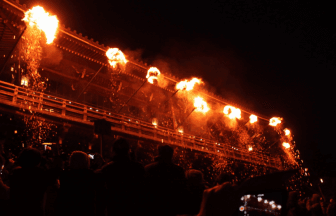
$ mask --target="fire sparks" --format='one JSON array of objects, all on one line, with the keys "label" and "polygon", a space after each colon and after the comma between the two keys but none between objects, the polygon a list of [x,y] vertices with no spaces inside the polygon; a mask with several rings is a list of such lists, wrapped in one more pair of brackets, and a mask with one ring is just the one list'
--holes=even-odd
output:
[{"label": "fire sparks", "polygon": [[323,183],[323,179],[322,178],[320,179],[321,183]]},{"label": "fire sparks", "polygon": [[194,106],[196,109],[196,111],[199,111],[205,113],[209,111],[210,110],[208,106],[207,107],[207,103],[202,99],[204,98],[202,98],[198,96],[198,98],[197,96],[194,100]]},{"label": "fire sparks", "polygon": [[274,126],[276,126],[281,123],[282,118],[278,117],[274,117],[270,119],[269,125]]},{"label": "fire sparks", "polygon": [[124,65],[128,62],[127,61],[123,53],[117,48],[109,48],[106,53],[106,55],[110,64],[113,68],[115,68],[117,63]]},{"label": "fire sparks", "polygon": [[282,145],[287,149],[291,148],[290,147],[290,144],[286,142],[282,142],[284,143]]},{"label": "fire sparks", "polygon": [[26,21],[30,26],[34,26],[36,25],[38,29],[42,30],[44,32],[47,39],[47,44],[51,44],[54,40],[55,39],[59,21],[58,20],[56,16],[52,16],[41,7],[40,6],[36,6],[26,12],[23,21]]},{"label": "fire sparks", "polygon": [[229,118],[232,119],[236,118],[239,119],[241,118],[241,110],[232,106],[230,106],[228,105],[224,107],[223,113],[226,115],[228,115]]},{"label": "fire sparks", "polygon": [[256,115],[251,114],[249,118],[250,120],[251,125],[252,124],[258,121],[256,120],[258,119]]},{"label": "fire sparks", "polygon": [[284,131],[286,136],[290,135],[290,130],[286,128]]},{"label": "fire sparks", "polygon": [[196,78],[192,78],[190,81],[186,80],[180,82],[176,84],[176,89],[189,91],[193,89],[195,84],[199,84],[203,83],[200,79]]},{"label": "fire sparks", "polygon": [[253,150],[252,146],[249,146],[248,150],[251,151]]},{"label": "fire sparks", "polygon": [[147,73],[147,76],[146,77],[149,83],[153,84],[154,83],[154,79],[156,79],[157,81],[159,74],[160,76],[160,72],[156,67],[153,67],[149,68],[149,69]]}]

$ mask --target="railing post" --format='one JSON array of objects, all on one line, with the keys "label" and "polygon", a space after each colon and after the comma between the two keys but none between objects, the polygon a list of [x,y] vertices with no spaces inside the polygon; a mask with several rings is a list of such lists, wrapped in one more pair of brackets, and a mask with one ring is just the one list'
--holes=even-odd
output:
[{"label": "railing post", "polygon": [[15,86],[14,92],[13,101],[11,102],[16,103],[17,102],[18,88],[18,86]]},{"label": "railing post", "polygon": [[83,116],[83,120],[86,121],[87,121],[87,106],[84,106],[83,114],[84,112]]},{"label": "railing post", "polygon": [[40,93],[39,100],[38,109],[41,110],[42,110],[43,106],[43,93]]},{"label": "railing post", "polygon": [[62,109],[62,115],[65,116],[66,108],[66,102],[67,101],[63,100]]}]

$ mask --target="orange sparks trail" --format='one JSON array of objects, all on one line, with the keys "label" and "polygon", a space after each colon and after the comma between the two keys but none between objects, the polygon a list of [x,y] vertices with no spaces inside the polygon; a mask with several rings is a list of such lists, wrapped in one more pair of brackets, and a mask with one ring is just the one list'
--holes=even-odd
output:
[{"label": "orange sparks trail", "polygon": [[282,142],[284,143],[282,145],[287,149],[291,148],[290,147],[290,144],[286,142]]},{"label": "orange sparks trail", "polygon": [[36,6],[26,12],[25,11],[25,16],[22,20],[28,22],[31,27],[32,25],[32,27],[36,25],[38,29],[42,30],[44,32],[47,39],[47,44],[51,44],[53,41],[55,39],[59,21],[58,20],[56,16],[52,16],[41,7],[40,6]]},{"label": "orange sparks trail", "polygon": [[290,135],[290,130],[286,128],[284,131],[286,136]]},{"label": "orange sparks trail", "polygon": [[224,107],[223,113],[226,115],[228,115],[229,118],[232,119],[236,118],[239,119],[241,118],[241,110],[232,106],[230,106],[228,105]]},{"label": "orange sparks trail", "polygon": [[274,117],[270,119],[269,125],[274,126],[276,126],[281,123],[282,118],[278,117]]},{"label": "orange sparks trail", "polygon": [[127,61],[123,53],[117,48],[109,48],[106,53],[106,55],[110,64],[113,68],[115,68],[117,63],[124,65],[128,62]]},{"label": "orange sparks trail", "polygon": [[147,76],[146,77],[149,83],[153,84],[154,83],[154,79],[156,79],[157,81],[159,74],[160,76],[160,72],[156,67],[153,67],[149,68],[149,69],[147,73]]},{"label": "orange sparks trail", "polygon": [[180,90],[184,90],[189,91],[193,89],[195,84],[200,84],[204,82],[200,81],[202,80],[197,78],[192,78],[190,81],[186,80],[180,82],[176,84],[176,89]]},{"label": "orange sparks trail", "polygon": [[251,125],[252,124],[256,122],[257,122],[258,119],[256,115],[251,114],[249,118],[250,120]]},{"label": "orange sparks trail", "polygon": [[198,98],[197,96],[194,100],[194,107],[196,108],[196,112],[197,111],[205,113],[209,111],[210,110],[208,106],[207,107],[207,103],[202,99],[204,98],[202,98],[198,96]]}]

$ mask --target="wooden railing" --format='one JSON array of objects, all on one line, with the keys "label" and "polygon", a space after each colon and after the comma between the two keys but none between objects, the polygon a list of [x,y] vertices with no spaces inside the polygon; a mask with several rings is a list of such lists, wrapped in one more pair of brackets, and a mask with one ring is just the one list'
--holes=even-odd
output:
[{"label": "wooden railing", "polygon": [[111,123],[111,130],[128,135],[136,136],[140,138],[147,139],[158,142],[180,146],[200,151],[225,157],[248,162],[278,169],[282,169],[281,162],[278,158],[271,158],[266,155],[254,152],[248,152],[239,150],[235,150],[228,146],[218,143],[214,141],[198,137],[190,134],[180,133],[171,129],[159,126],[155,126],[148,122],[131,117],[125,116],[94,107],[57,97],[52,95],[34,91],[24,87],[20,87],[6,82],[0,81],[0,104],[4,104],[23,109],[27,109],[48,115],[69,120],[70,121],[79,122],[85,124],[93,125],[92,120],[99,119],[105,119]]}]

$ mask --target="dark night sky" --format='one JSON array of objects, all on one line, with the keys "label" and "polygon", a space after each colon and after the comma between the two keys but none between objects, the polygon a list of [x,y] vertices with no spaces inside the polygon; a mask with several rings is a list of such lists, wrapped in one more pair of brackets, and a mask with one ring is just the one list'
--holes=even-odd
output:
[{"label": "dark night sky", "polygon": [[62,24],[102,43],[111,47],[117,47],[124,51],[132,50],[147,63],[163,68],[181,78],[197,76],[205,80],[209,89],[226,98],[268,116],[280,116],[284,118],[286,126],[292,130],[297,145],[305,162],[314,163],[314,153],[318,150],[335,158],[333,135],[335,120],[332,108],[335,65],[335,42],[336,36],[334,11],[332,3],[327,3],[291,0],[287,1],[225,1],[221,0],[213,1],[125,1],[33,0],[21,1],[21,3],[26,3],[29,8],[38,4],[57,16]]}]

